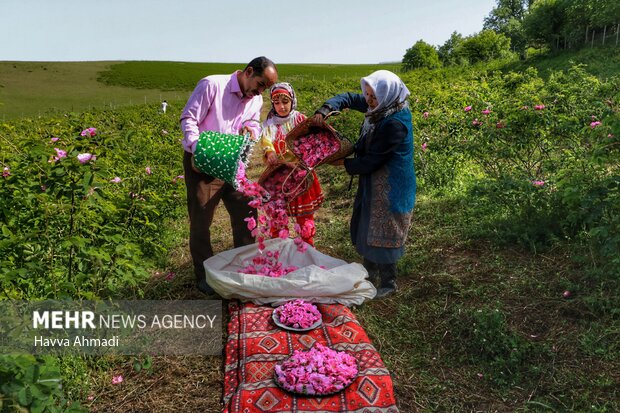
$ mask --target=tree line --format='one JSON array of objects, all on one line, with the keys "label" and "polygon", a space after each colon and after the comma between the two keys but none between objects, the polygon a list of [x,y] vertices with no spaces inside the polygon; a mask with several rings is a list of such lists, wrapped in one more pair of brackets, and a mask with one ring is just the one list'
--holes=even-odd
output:
[{"label": "tree line", "polygon": [[485,19],[482,30],[470,36],[464,36],[455,31],[443,45],[436,47],[420,40],[407,50],[402,61],[404,71],[420,67],[435,68],[442,66],[463,65],[518,55],[522,59],[526,57],[529,48],[555,51],[566,49],[576,49],[586,46],[619,45],[620,25],[620,1],[616,0],[497,0],[496,5]]}]

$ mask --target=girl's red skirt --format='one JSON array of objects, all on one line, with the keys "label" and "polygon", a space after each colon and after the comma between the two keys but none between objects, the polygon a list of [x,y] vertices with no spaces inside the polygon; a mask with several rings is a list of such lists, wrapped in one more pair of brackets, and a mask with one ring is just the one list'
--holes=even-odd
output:
[{"label": "girl's red skirt", "polygon": [[317,210],[323,202],[324,198],[318,177],[314,170],[312,172],[313,183],[307,191],[296,198],[289,203],[289,212],[290,216],[298,216],[310,214]]}]

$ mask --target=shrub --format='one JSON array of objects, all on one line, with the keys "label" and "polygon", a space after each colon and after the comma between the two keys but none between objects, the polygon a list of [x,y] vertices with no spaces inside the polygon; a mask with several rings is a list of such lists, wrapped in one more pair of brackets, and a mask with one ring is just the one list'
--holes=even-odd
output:
[{"label": "shrub", "polygon": [[439,56],[436,49],[431,45],[419,39],[411,48],[407,49],[402,61],[402,67],[403,71],[406,71],[418,68],[423,68],[434,69],[440,67]]}]

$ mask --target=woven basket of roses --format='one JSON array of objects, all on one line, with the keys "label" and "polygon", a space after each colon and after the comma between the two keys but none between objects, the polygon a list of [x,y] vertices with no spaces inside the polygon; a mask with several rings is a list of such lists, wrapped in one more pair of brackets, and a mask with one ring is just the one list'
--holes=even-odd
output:
[{"label": "woven basket of roses", "polygon": [[292,200],[306,192],[311,187],[313,180],[312,175],[306,167],[298,163],[284,162],[268,167],[261,175],[257,182],[269,193],[272,200],[283,199],[287,204]]},{"label": "woven basket of roses", "polygon": [[289,149],[308,169],[312,169],[324,163],[328,163],[345,157],[353,153],[354,149],[352,143],[347,139],[341,136],[333,127],[326,123],[321,126],[316,126],[312,124],[312,119],[308,118],[290,131],[286,136],[285,140]]}]

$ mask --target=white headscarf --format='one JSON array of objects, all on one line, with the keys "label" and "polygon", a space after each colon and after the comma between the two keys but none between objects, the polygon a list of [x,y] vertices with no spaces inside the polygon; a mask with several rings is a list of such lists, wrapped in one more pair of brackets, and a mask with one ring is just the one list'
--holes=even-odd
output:
[{"label": "white headscarf", "polygon": [[379,113],[386,108],[397,104],[404,103],[410,94],[409,90],[400,78],[392,72],[385,70],[379,70],[361,79],[361,84],[362,92],[365,92],[365,86],[369,85],[374,92],[378,102],[378,107],[368,111],[368,113]]},{"label": "white headscarf", "polygon": [[408,106],[407,99],[410,93],[403,81],[395,73],[385,70],[379,70],[361,79],[361,83],[362,93],[365,93],[365,88],[367,84],[374,92],[378,105],[373,109],[368,108],[362,129],[362,136],[373,131],[375,123],[388,116],[403,109],[404,107]]}]

